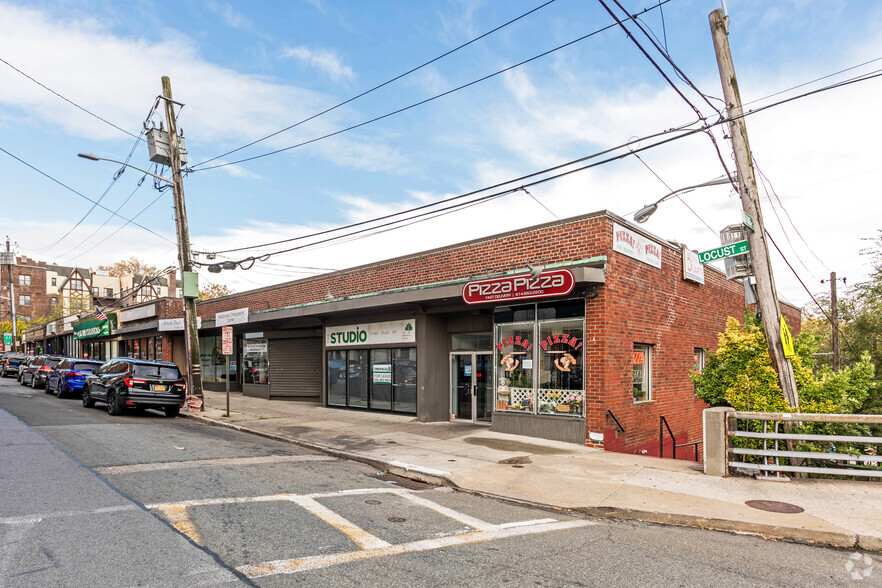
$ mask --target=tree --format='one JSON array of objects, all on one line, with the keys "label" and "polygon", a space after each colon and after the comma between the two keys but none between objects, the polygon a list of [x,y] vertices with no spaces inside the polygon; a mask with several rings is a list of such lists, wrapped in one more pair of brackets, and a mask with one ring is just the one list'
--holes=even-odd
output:
[{"label": "tree", "polygon": [[118,261],[108,266],[99,266],[99,270],[108,272],[109,275],[117,277],[123,276],[129,274],[135,274],[153,277],[158,273],[157,267],[135,257],[131,257],[127,259]]},{"label": "tree", "polygon": [[[719,335],[718,349],[708,355],[703,372],[692,375],[697,395],[710,405],[729,405],[741,411],[772,412],[788,412],[792,410],[785,401],[769,356],[761,323],[752,314],[748,314],[743,325],[731,316],[727,321],[726,330]],[[803,331],[795,340],[796,356],[791,359],[800,396],[801,411],[809,413],[853,413],[861,409],[873,384],[874,368],[870,355],[865,353],[852,365],[835,372],[826,364],[820,365],[814,360],[818,347],[816,336]]]},{"label": "tree", "polygon": [[199,300],[207,300],[224,296],[230,295],[236,292],[224,284],[211,284],[199,290]]}]

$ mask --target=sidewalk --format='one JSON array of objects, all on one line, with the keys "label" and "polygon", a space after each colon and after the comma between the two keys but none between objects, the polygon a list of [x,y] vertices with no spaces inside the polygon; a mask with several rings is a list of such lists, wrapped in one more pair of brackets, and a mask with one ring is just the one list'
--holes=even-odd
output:
[{"label": "sidewalk", "polygon": [[[811,543],[882,551],[882,483],[830,480],[761,481],[750,478],[717,478],[704,475],[698,463],[608,452],[572,444],[491,432],[488,427],[465,422],[419,423],[413,417],[327,408],[315,404],[262,400],[231,392],[231,418],[226,418],[226,393],[205,391],[205,412],[180,414],[189,418],[234,428],[368,464],[392,473],[513,500],[581,511],[594,515],[747,533]],[[805,510],[797,514],[785,514],[753,509],[744,503],[753,500],[768,500],[795,504]]]}]

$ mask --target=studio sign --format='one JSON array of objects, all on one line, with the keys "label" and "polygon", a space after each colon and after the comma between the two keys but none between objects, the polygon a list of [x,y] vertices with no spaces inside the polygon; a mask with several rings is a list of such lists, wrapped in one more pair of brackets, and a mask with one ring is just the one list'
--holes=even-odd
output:
[{"label": "studio sign", "polygon": [[530,274],[524,274],[474,281],[466,283],[463,289],[463,300],[468,304],[511,301],[568,295],[573,289],[575,284],[575,279],[571,271],[567,269],[554,269],[544,271],[534,280]]}]

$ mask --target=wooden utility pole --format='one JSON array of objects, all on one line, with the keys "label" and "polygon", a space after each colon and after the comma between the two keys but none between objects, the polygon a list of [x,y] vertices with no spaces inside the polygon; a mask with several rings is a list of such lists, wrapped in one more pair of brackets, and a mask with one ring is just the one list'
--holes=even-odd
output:
[{"label": "wooden utility pole", "polygon": [[[192,272],[188,224],[183,189],[180,154],[172,93],[169,76],[162,76],[162,84],[168,132],[169,151],[172,175],[179,258],[183,281],[185,279],[184,272]],[[203,396],[200,355],[195,298],[188,298],[183,298],[185,321],[185,344],[187,351],[187,381],[188,395],[196,395],[202,404]],[[203,404],[200,410],[204,410]]]},{"label": "wooden utility pole", "polygon": [[839,332],[839,325],[836,276],[836,272],[831,272],[830,276],[831,296],[831,309],[832,337],[833,369],[838,372],[840,368],[840,355]]},{"label": "wooden utility pole", "polygon": [[730,133],[736,161],[737,175],[743,211],[754,221],[755,230],[746,230],[756,282],[758,303],[770,356],[778,374],[779,383],[787,403],[794,411],[799,409],[799,400],[791,361],[785,357],[781,337],[781,314],[769,256],[754,169],[736,76],[728,42],[728,17],[724,17],[722,10],[718,9],[709,14],[710,25],[730,124]]}]

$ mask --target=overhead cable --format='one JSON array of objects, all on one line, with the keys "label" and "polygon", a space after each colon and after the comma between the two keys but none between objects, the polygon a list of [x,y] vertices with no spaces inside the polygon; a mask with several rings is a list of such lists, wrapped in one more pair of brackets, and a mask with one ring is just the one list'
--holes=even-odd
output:
[{"label": "overhead cable", "polygon": [[285,132],[339,108],[434,63],[516,22],[554,2],[556,0],[550,0],[527,12],[448,51],[426,62],[373,87],[331,107],[324,110],[277,131],[246,144],[191,166],[191,168],[195,168],[237,152]]},{"label": "overhead cable", "polygon": [[[448,95],[490,79],[534,61],[615,27],[614,23],[594,31],[561,45],[510,66],[423,100],[370,119],[330,133],[292,145],[253,156],[197,169],[194,165],[187,168],[188,172],[200,172],[238,164],[277,154],[301,147],[357,129],[434,101]],[[641,14],[658,7],[654,6],[644,10]],[[699,115],[703,117],[699,111]]]}]

